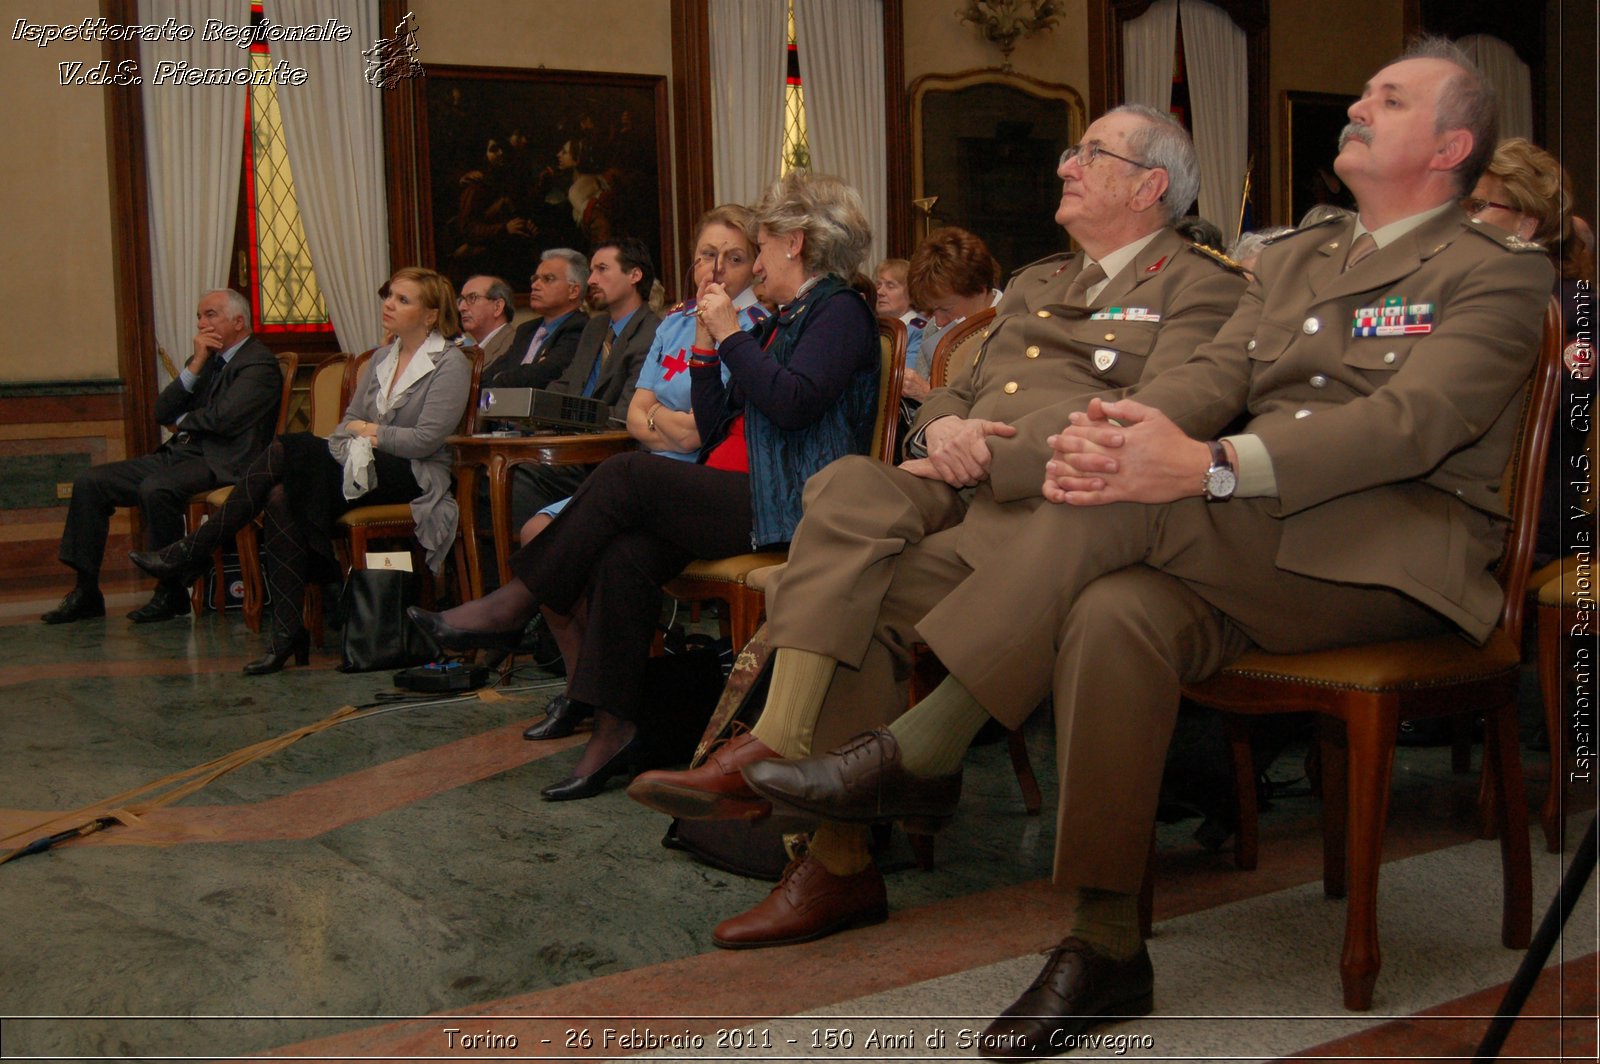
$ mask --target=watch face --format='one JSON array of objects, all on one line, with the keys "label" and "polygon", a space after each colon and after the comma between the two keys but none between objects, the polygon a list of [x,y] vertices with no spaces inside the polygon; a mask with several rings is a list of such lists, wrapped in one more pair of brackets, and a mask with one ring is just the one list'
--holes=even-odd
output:
[{"label": "watch face", "polygon": [[1224,466],[1208,469],[1206,485],[1207,495],[1212,498],[1223,499],[1231,497],[1237,487],[1237,478],[1233,470]]}]

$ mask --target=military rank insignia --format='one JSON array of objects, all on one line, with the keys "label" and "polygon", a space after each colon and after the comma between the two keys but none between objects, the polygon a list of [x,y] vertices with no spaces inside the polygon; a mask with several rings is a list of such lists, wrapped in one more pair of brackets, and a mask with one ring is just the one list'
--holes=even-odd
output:
[{"label": "military rank insignia", "polygon": [[1352,337],[1387,337],[1431,333],[1433,326],[1434,305],[1430,303],[1407,304],[1404,296],[1394,296],[1386,299],[1381,307],[1369,307],[1357,309],[1353,315]]}]

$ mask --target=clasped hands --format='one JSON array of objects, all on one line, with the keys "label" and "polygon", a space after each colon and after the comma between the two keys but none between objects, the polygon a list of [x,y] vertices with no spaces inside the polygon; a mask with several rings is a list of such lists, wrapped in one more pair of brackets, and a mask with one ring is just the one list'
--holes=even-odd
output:
[{"label": "clasped hands", "polygon": [[1208,444],[1192,439],[1159,410],[1131,400],[1108,402],[1092,398],[1086,411],[1070,414],[1068,426],[1048,439],[1054,453],[1046,465],[1042,493],[1049,502],[1076,505],[1101,505],[1116,502],[1164,503],[1202,494],[1205,474],[1211,463]]}]

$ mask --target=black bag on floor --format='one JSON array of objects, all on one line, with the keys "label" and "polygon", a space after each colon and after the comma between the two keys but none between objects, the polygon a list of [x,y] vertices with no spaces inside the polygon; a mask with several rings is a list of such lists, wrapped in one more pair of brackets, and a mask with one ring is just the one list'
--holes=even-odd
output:
[{"label": "black bag on floor", "polygon": [[[726,821],[673,819],[661,843],[667,848],[685,851],[701,862],[734,874],[772,881],[779,879],[791,856],[782,833],[770,819]],[[701,765],[713,745],[730,734],[736,725],[753,726],[765,704],[770,675],[772,649],[767,643],[765,625],[739,653],[715,709],[701,734],[691,765]]]},{"label": "black bag on floor", "polygon": [[406,607],[418,603],[414,573],[385,569],[352,569],[340,593],[341,637],[341,673],[397,669],[428,662],[434,656],[426,638],[405,616]]},{"label": "black bag on floor", "polygon": [[688,640],[667,642],[668,653],[648,658],[643,681],[650,709],[639,718],[638,727],[644,739],[652,762],[664,764],[683,764],[695,755],[697,742],[706,728],[723,688],[723,680],[718,649],[710,639],[690,636]]}]

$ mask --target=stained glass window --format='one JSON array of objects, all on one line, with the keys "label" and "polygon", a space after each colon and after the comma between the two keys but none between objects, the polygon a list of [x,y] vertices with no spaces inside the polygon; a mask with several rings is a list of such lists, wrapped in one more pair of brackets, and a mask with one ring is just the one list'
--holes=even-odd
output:
[{"label": "stained glass window", "polygon": [[[256,329],[261,332],[332,333],[326,305],[315,276],[298,207],[275,90],[270,78],[262,78],[265,84],[251,85],[247,97],[244,170],[244,208],[249,292]],[[258,41],[251,46],[251,67],[257,71],[270,68],[272,61],[267,44]],[[252,4],[252,22],[261,21],[262,4]]]},{"label": "stained glass window", "polygon": [[810,161],[803,89],[800,72],[793,5],[793,0],[789,0],[787,12],[787,70],[785,96],[784,130],[780,171],[786,173],[793,169],[810,167]]}]

